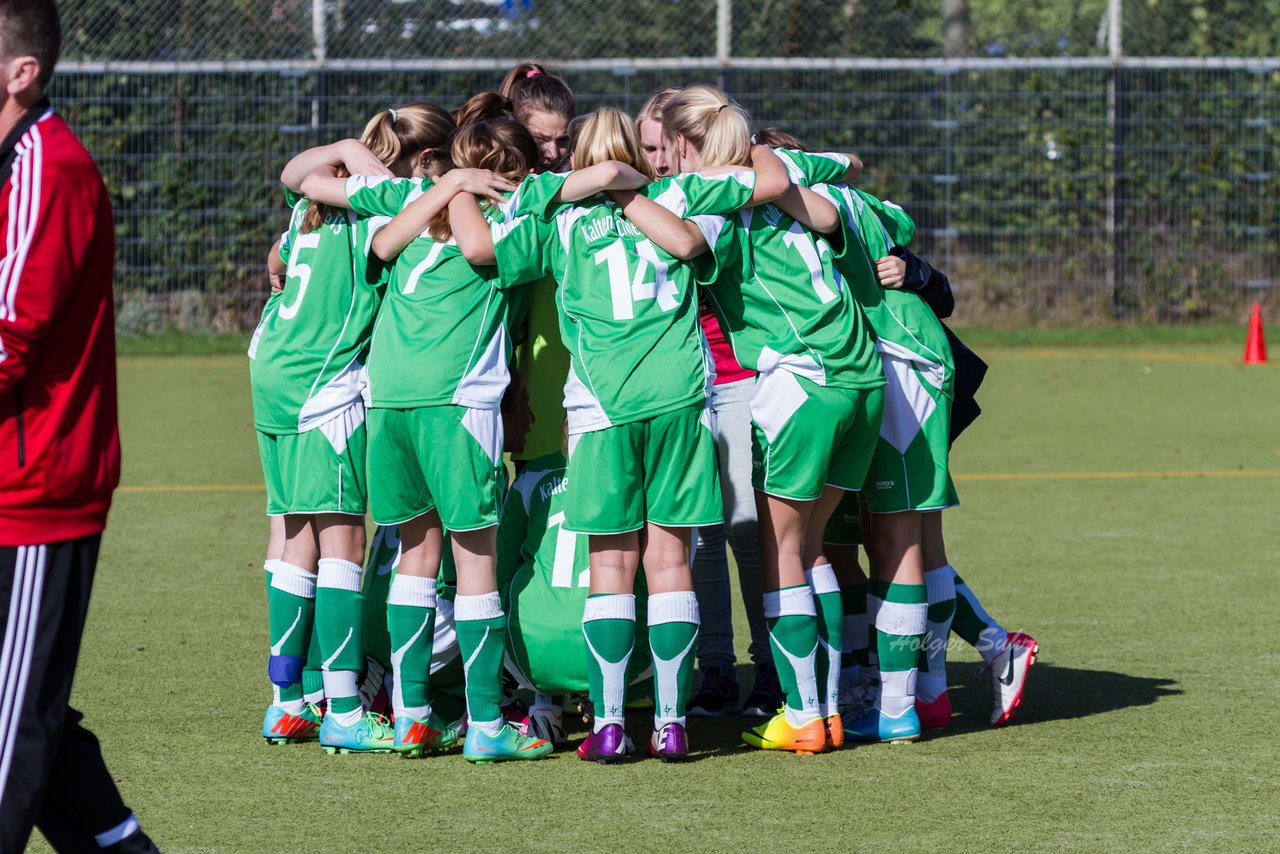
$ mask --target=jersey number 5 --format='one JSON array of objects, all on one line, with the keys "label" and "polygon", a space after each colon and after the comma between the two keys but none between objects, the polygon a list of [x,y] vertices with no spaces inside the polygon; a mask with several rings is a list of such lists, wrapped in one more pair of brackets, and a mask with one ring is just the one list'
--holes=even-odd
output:
[{"label": "jersey number 5", "polygon": [[299,261],[304,250],[314,249],[319,246],[321,234],[318,230],[305,234],[299,234],[291,251],[287,274],[288,278],[300,280],[296,297],[291,305],[282,303],[278,310],[279,317],[288,320],[296,316],[304,299],[312,272],[311,266]]},{"label": "jersey number 5", "polygon": [[[678,306],[675,284],[667,278],[668,265],[659,259],[652,241],[644,240],[636,244],[635,253],[639,260],[633,278],[630,273],[626,247],[620,239],[597,252],[594,257],[596,265],[606,263],[610,282],[614,320],[627,320],[635,318],[634,301],[646,299],[655,299],[661,311],[670,311]],[[653,281],[644,281],[651,265],[654,270],[655,277]]]}]

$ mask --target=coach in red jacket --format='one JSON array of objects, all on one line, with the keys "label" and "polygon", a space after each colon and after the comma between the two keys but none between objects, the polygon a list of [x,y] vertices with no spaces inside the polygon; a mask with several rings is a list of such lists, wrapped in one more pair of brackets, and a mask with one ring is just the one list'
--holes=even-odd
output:
[{"label": "coach in red jacket", "polygon": [[102,533],[120,469],[112,298],[114,235],[109,197],[94,162],[43,95],[60,48],[60,26],[53,0],[0,0],[0,240],[4,240],[0,272],[0,621],[5,625],[0,661],[0,852],[22,852],[35,824],[58,851],[112,850],[138,852],[156,850],[120,798],[94,738],[68,703]]}]

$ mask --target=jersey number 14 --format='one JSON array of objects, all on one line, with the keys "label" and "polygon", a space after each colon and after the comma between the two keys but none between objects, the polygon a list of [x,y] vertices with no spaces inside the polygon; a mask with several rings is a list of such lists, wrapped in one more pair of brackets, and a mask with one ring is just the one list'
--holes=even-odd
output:
[{"label": "jersey number 14", "polygon": [[[635,315],[634,303],[639,300],[654,299],[662,312],[674,310],[678,305],[675,283],[667,279],[668,264],[658,258],[654,245],[648,240],[639,241],[635,246],[635,253],[639,261],[633,276],[629,268],[627,248],[622,240],[618,240],[594,254],[596,265],[607,264],[612,300],[614,320],[632,320]],[[651,265],[654,270],[654,280],[645,281]]]}]

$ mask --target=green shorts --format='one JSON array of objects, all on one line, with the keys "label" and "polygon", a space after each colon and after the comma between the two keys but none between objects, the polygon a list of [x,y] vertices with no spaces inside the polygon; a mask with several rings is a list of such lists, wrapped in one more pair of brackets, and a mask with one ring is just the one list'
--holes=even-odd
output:
[{"label": "green shorts", "polygon": [[338,513],[364,516],[366,509],[367,486],[365,465],[366,429],[362,422],[349,436],[343,449],[338,451],[320,428],[301,433],[276,435],[258,432],[258,443],[267,494],[267,515]]},{"label": "green shorts", "polygon": [[587,534],[613,534],[639,530],[647,522],[670,527],[692,527],[721,523],[723,514],[714,439],[705,407],[699,403],[676,411],[574,436],[566,475],[571,486],[565,501],[565,529]]},{"label": "green shorts", "polygon": [[859,490],[863,485],[879,431],[883,401],[882,388],[858,390],[820,386],[807,379],[780,369],[758,377],[751,403],[753,423],[753,487],[767,494],[789,500],[808,501],[817,499],[828,484],[845,490]]},{"label": "green shorts", "polygon": [[891,513],[912,510],[942,510],[958,503],[948,471],[948,460],[951,399],[927,380],[919,363],[882,352],[881,357],[886,377],[884,416],[864,490],[872,513]]},{"label": "green shorts", "polygon": [[824,544],[840,546],[855,546],[863,544],[859,513],[860,506],[866,502],[865,494],[860,492],[846,492],[827,524],[823,536]]},{"label": "green shorts", "polygon": [[377,525],[396,525],[437,509],[444,527],[453,531],[477,530],[497,524],[503,483],[501,452],[503,437],[499,411],[448,405],[403,410],[374,408],[369,410],[368,459],[370,510]]}]

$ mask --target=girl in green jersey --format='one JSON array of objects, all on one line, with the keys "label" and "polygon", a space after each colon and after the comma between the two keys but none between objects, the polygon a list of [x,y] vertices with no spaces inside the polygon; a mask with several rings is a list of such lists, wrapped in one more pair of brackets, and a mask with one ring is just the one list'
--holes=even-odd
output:
[{"label": "girl in green jersey", "polygon": [[[699,270],[686,260],[714,246],[720,256],[726,249],[724,216],[749,203],[763,185],[780,194],[789,184],[779,162],[760,182],[749,168],[715,178],[699,177],[645,184],[654,174],[640,152],[634,124],[616,109],[603,108],[585,120],[574,149],[571,175],[538,175],[525,182],[507,206],[510,222],[473,231],[476,261],[496,259],[504,284],[512,286],[551,273],[559,283],[557,299],[561,333],[573,357],[564,391],[571,443],[565,528],[589,535],[591,580],[583,621],[591,680],[592,728],[582,756],[599,762],[615,762],[627,752],[622,722],[625,673],[634,642],[634,577],[641,561],[648,577],[650,642],[655,665],[655,720],[650,752],[664,759],[679,759],[688,753],[683,709],[689,695],[698,616],[688,565],[689,528],[721,519],[713,444],[704,411],[709,370],[692,288],[697,278],[715,273],[715,259]],[[596,173],[607,175],[612,196],[571,202],[587,195],[580,184]],[[679,217],[695,215],[697,224]]]},{"label": "girl in green jersey", "polygon": [[[738,230],[742,253],[736,267],[723,273],[709,285],[712,305],[741,365],[760,373],[752,396],[754,477],[764,571],[765,613],[773,655],[787,698],[785,709],[765,724],[743,734],[744,740],[755,747],[811,753],[842,745],[843,733],[833,689],[838,673],[841,620],[838,583],[822,549],[822,530],[844,491],[861,488],[880,425],[883,380],[874,348],[874,337],[833,266],[831,246],[820,236],[839,226],[834,206],[806,190],[795,188],[777,202],[743,212]],[[675,95],[662,110],[668,161],[675,173],[742,163],[751,145],[747,116],[717,88],[697,85]],[[841,178],[850,167],[849,159],[831,158],[820,164]]]},{"label": "girl in green jersey", "polygon": [[[284,516],[284,545],[271,567],[268,595],[271,650],[268,669],[277,693],[264,721],[263,736],[274,743],[318,736],[327,751],[389,751],[392,733],[385,719],[365,712],[355,684],[363,664],[361,581],[365,539],[365,450],[364,363],[381,290],[368,286],[365,250],[370,222],[300,192],[301,178],[322,161],[352,166],[385,175],[409,174],[429,160],[432,147],[448,139],[427,109],[412,105],[373,116],[359,141],[352,140],[312,150],[293,159],[281,175],[295,212],[279,251],[279,262],[287,265],[284,290],[272,302],[252,340],[251,371],[255,416],[268,490],[268,513]],[[303,667],[309,656],[322,662],[323,693],[329,705],[322,725],[317,706],[305,704]]]}]

